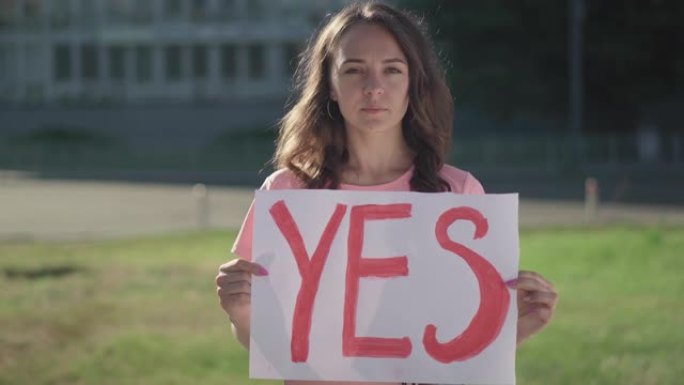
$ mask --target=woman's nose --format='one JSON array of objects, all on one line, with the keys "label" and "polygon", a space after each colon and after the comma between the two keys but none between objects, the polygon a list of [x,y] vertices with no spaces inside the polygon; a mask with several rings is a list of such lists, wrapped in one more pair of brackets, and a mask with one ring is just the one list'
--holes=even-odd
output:
[{"label": "woman's nose", "polygon": [[384,88],[381,81],[378,76],[370,74],[372,75],[367,76],[364,86],[364,93],[368,95],[379,95],[384,92]]}]

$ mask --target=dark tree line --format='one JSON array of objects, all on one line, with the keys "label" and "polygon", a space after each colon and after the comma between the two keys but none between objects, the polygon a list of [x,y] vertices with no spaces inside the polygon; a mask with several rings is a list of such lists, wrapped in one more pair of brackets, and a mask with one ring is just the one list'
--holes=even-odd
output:
[{"label": "dark tree line", "polygon": [[[568,115],[569,63],[569,1],[527,0],[508,1],[504,0],[403,0],[399,4],[424,16],[443,58],[457,107],[474,108],[492,116],[507,119],[519,113],[565,122]],[[655,106],[684,100],[684,0],[631,0],[619,1],[585,0],[584,37],[584,132],[632,131],[643,122]],[[558,131],[566,130],[566,126],[559,124]]]}]

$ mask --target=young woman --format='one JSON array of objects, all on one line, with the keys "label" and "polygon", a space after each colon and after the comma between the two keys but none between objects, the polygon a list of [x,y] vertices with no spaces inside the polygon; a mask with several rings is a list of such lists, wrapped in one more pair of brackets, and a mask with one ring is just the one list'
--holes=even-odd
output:
[{"label": "young woman", "polygon": [[[387,5],[372,2],[348,6],[332,17],[305,51],[297,72],[298,100],[282,120],[274,161],[278,170],[267,178],[261,189],[336,189],[347,190],[447,192],[462,194],[484,194],[482,186],[470,173],[446,164],[453,119],[452,98],[433,48],[418,22]],[[269,274],[263,267],[251,262],[251,250],[253,215],[251,207],[232,250],[239,257],[221,266],[216,280],[221,306],[230,318],[235,336],[242,345],[249,349],[251,302],[251,276]],[[518,344],[542,329],[552,317],[557,301],[557,293],[547,280],[533,272],[521,271],[517,279],[507,283],[517,290],[519,317],[517,335]],[[313,384],[318,382],[288,381],[288,385]]]}]

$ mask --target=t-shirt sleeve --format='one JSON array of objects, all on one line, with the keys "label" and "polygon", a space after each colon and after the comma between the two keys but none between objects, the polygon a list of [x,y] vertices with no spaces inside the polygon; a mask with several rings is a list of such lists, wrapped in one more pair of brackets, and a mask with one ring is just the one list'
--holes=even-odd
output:
[{"label": "t-shirt sleeve", "polygon": [[440,176],[449,183],[452,192],[459,194],[466,194],[481,195],[485,193],[482,184],[469,172],[446,164],[440,171]]},{"label": "t-shirt sleeve", "polygon": [[236,239],[231,250],[232,253],[245,260],[251,260],[252,256],[253,223],[254,200],[253,200],[248,210]]},{"label": "t-shirt sleeve", "polygon": [[464,183],[463,192],[467,194],[481,195],[485,193],[484,189],[481,183],[471,174],[468,172]]},{"label": "t-shirt sleeve", "polygon": [[[232,253],[243,259],[248,260],[252,260],[252,254],[254,211],[254,199],[251,203],[235,241],[231,250]],[[285,170],[280,170],[269,176],[258,190],[267,190],[286,189],[301,188],[300,184],[293,174]]]}]

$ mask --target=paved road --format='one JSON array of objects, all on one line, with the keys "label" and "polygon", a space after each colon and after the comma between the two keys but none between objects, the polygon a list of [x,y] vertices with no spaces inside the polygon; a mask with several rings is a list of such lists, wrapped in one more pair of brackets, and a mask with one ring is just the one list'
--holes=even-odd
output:
[{"label": "paved road", "polygon": [[[201,222],[198,218],[198,204],[189,185],[40,180],[30,178],[14,177],[0,179],[0,240],[27,239],[46,240],[91,239],[113,238],[197,229]],[[601,206],[593,220],[587,221],[583,203],[567,201],[528,200],[522,197],[520,209],[520,227],[569,226],[615,223],[684,225],[684,206],[655,206],[606,204]],[[251,201],[253,190],[246,188],[233,188],[208,186],[209,208],[208,227],[213,228],[238,228]]]}]

